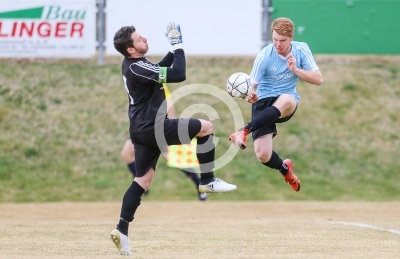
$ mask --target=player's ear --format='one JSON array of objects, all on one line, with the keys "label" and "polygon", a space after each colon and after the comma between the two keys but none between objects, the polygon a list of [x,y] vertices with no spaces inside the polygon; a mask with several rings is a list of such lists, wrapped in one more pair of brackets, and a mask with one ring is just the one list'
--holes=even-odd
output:
[{"label": "player's ear", "polygon": [[131,55],[135,53],[137,51],[133,48],[135,47],[129,47],[128,49],[127,47],[127,52]]}]

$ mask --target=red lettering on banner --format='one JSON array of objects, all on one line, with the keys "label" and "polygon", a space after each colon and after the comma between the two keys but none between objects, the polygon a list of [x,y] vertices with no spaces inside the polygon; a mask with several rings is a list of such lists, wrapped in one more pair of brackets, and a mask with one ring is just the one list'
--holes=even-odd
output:
[{"label": "red lettering on banner", "polygon": [[2,34],[2,22],[0,22],[0,37],[6,37],[9,35],[5,34]]},{"label": "red lettering on banner", "polygon": [[21,25],[19,37],[23,36],[24,31],[26,31],[29,37],[32,37],[35,25],[32,21],[30,29],[25,22],[22,22]]},{"label": "red lettering on banner", "polygon": [[40,23],[37,30],[38,30],[38,34],[39,36],[44,38],[46,37],[50,37],[51,33],[51,24],[47,22],[44,22]]},{"label": "red lettering on banner", "polygon": [[13,23],[11,36],[15,36],[17,31],[17,26],[18,24],[17,23]]},{"label": "red lettering on banner", "polygon": [[12,26],[4,26],[10,23],[6,24],[0,20],[0,38],[6,38],[4,37],[12,38],[33,37],[48,38],[52,36],[56,38],[77,37],[82,38],[84,35],[84,23],[80,22],[57,22],[53,23],[45,21],[41,22],[33,22],[17,21],[10,24]]},{"label": "red lettering on banner", "polygon": [[[68,22],[58,22],[56,25],[55,33],[55,37],[66,37],[65,31],[66,31],[65,25],[66,27],[67,23]],[[62,34],[60,33],[64,32],[64,34]]]},{"label": "red lettering on banner", "polygon": [[73,22],[71,26],[71,30],[70,37],[74,37],[73,36],[75,32],[78,33],[79,37],[82,38],[83,34],[84,24],[80,22]]}]

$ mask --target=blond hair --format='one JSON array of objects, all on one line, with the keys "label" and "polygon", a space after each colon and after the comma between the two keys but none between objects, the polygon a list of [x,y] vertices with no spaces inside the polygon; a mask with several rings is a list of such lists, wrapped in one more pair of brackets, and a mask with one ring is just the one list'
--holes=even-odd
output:
[{"label": "blond hair", "polygon": [[283,17],[281,17],[274,20],[271,25],[271,32],[275,31],[274,30],[280,35],[289,37],[293,37],[294,35],[294,24],[289,18]]}]

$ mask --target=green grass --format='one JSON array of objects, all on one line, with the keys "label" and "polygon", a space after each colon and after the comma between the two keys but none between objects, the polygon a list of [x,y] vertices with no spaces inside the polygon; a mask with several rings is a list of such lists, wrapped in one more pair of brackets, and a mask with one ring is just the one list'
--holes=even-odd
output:
[{"label": "green grass", "polygon": [[[0,202],[89,201],[121,200],[123,194],[132,180],[119,155],[124,141],[128,135],[127,98],[120,73],[120,58],[109,58],[106,66],[97,66],[94,61],[60,60],[53,61],[1,60],[0,67]],[[324,77],[324,84],[319,87],[299,82],[298,89],[302,100],[294,117],[287,123],[278,125],[279,134],[274,141],[274,149],[284,158],[294,159],[296,172],[302,183],[302,190],[297,194],[285,183],[279,173],[264,166],[255,157],[251,139],[246,150],[239,152],[229,164],[216,171],[216,175],[238,185],[238,190],[230,194],[212,195],[211,200],[365,200],[369,201],[400,200],[400,175],[397,171],[399,167],[400,141],[399,133],[400,125],[400,76],[399,57],[375,56],[333,56],[323,55],[316,58]],[[225,89],[225,83],[230,74],[240,71],[250,73],[253,57],[188,57],[187,80],[183,83],[169,85],[172,91],[185,84],[206,83]],[[164,159],[160,157],[151,193],[146,199],[155,200],[196,200],[195,186],[178,170],[167,167]],[[176,103],[177,114],[188,106],[197,103],[209,104],[218,112],[219,119],[213,121],[216,136],[221,139],[217,146],[217,158],[228,149],[228,136],[235,130],[233,118],[225,104],[209,95],[199,94],[186,97]],[[250,119],[250,105],[241,100],[237,100],[246,122]],[[200,110],[195,116],[207,118]],[[155,62],[160,57],[151,57]]]}]

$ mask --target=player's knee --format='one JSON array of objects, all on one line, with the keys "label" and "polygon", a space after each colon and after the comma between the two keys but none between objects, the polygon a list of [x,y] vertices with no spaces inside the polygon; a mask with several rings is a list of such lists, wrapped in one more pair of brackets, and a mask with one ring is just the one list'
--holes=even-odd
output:
[{"label": "player's knee", "polygon": [[209,135],[213,133],[213,124],[209,121],[204,120],[200,120],[201,122],[201,129],[198,135],[199,136],[204,136]]},{"label": "player's knee", "polygon": [[261,151],[256,151],[256,154],[257,158],[260,162],[265,163],[269,161],[271,157],[271,152],[266,151],[262,150],[264,151],[259,150]]},{"label": "player's knee", "polygon": [[285,117],[291,114],[295,111],[297,105],[296,101],[289,98],[282,101],[273,105],[280,111],[281,115],[280,118]]},{"label": "player's knee", "polygon": [[154,170],[152,167],[145,175],[138,177],[135,178],[135,181],[145,190],[146,190],[151,186],[154,174]]}]

